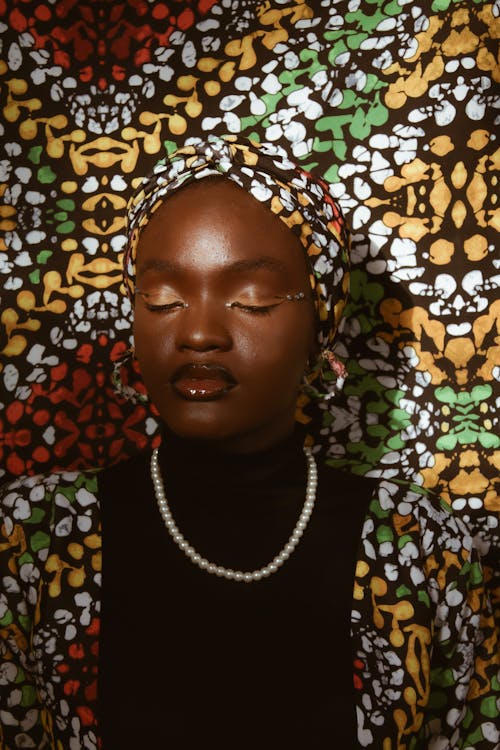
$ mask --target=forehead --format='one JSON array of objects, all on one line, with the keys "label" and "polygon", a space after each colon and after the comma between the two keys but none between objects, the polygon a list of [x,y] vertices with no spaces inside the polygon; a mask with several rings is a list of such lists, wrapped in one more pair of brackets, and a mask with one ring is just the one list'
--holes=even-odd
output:
[{"label": "forehead", "polygon": [[183,188],[168,198],[155,212],[140,236],[137,249],[137,271],[139,276],[147,270],[164,262],[205,272],[215,268],[221,269],[230,264],[238,264],[242,271],[256,261],[266,258],[269,262],[260,264],[261,269],[302,278],[307,270],[306,253],[298,238],[267,206],[262,204],[233,182],[220,178],[208,178]]}]

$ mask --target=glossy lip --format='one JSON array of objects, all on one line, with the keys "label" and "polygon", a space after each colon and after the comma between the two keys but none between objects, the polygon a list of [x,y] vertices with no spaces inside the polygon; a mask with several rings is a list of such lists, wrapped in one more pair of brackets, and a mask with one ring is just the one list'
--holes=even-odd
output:
[{"label": "glossy lip", "polygon": [[192,401],[207,401],[216,400],[222,397],[237,385],[237,381],[229,370],[221,365],[209,364],[192,364],[180,366],[174,373],[170,381],[176,394],[185,400]]}]

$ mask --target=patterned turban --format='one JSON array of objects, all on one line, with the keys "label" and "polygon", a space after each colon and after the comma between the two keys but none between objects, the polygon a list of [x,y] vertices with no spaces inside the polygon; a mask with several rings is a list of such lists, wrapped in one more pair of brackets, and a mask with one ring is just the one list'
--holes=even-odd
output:
[{"label": "patterned turban", "polygon": [[210,135],[206,141],[195,140],[158,163],[130,200],[128,208],[128,240],[124,260],[124,280],[128,295],[132,300],[135,289],[136,254],[140,235],[156,210],[174,193],[183,187],[212,175],[219,175],[232,181],[266,206],[298,237],[306,252],[310,270],[310,282],[316,311],[318,339],[320,355],[306,378],[312,384],[319,375],[324,385],[333,384],[336,378],[345,374],[343,367],[330,350],[338,327],[348,290],[348,265],[349,235],[345,221],[338,206],[330,195],[327,183],[293,163],[280,148],[230,136],[221,137]]}]

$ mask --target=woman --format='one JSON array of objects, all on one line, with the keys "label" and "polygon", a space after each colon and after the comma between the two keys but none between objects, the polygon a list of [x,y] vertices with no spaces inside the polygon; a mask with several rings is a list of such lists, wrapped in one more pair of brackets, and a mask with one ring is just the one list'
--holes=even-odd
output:
[{"label": "woman", "polygon": [[161,449],[96,474],[69,473],[18,480],[3,492],[3,556],[1,709],[2,747],[92,748],[179,747],[368,747],[386,750],[421,748],[494,748],[498,738],[494,697],[497,652],[479,566],[467,532],[438,501],[390,481],[378,484],[325,467],[301,424],[307,421],[302,408],[331,393],[342,369],[330,349],[343,307],[347,276],[345,225],[324,184],[293,165],[275,149],[213,137],[182,149],[158,167],[131,202],[124,282],[134,301],[134,342],[145,383],[164,425]]}]

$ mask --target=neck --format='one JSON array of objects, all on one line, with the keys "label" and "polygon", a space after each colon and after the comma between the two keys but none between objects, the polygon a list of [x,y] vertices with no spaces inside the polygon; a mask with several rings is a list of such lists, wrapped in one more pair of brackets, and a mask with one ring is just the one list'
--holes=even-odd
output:
[{"label": "neck", "polygon": [[165,441],[180,446],[185,446],[198,454],[227,455],[242,456],[261,453],[270,450],[293,437],[303,442],[304,437],[302,426],[294,422],[283,429],[268,431],[264,434],[250,434],[227,438],[214,438],[194,437],[176,434],[165,423],[162,430]]},{"label": "neck", "polygon": [[236,453],[225,451],[219,443],[181,438],[165,428],[160,453],[160,460],[169,479],[178,480],[185,487],[212,484],[228,486],[230,484],[244,485],[254,487],[261,482],[267,483],[270,478],[280,476],[283,482],[283,471],[286,476],[295,471],[296,466],[301,473],[303,466],[302,458],[304,438],[301,430],[297,430],[279,442],[258,451]]}]

